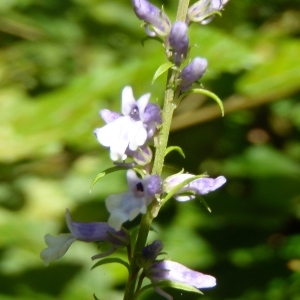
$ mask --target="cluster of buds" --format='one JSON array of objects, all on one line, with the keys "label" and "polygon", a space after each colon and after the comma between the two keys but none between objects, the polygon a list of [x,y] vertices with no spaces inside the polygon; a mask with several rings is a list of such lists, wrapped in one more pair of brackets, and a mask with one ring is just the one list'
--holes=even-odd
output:
[{"label": "cluster of buds", "polygon": [[[165,12],[152,4],[146,0],[132,0],[134,10],[138,18],[144,21],[145,30],[147,35],[151,37],[158,37],[163,38],[167,56],[169,60],[173,62],[176,67],[179,67],[184,62],[188,55],[189,49],[188,26],[193,22],[194,22],[204,25],[208,24],[213,18],[217,14],[221,11],[228,0],[202,0],[198,1],[189,7],[185,21],[177,21],[172,24]],[[191,88],[193,83],[199,81],[204,74],[207,68],[207,60],[204,58],[196,57],[183,68],[178,76],[179,90],[183,92]],[[150,25],[153,30],[148,29]]]}]

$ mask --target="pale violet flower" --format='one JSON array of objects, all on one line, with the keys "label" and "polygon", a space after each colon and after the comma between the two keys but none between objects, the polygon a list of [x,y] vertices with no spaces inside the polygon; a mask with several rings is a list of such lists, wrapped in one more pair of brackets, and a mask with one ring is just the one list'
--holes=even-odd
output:
[{"label": "pale violet flower", "polygon": [[[204,195],[213,191],[219,188],[226,183],[226,179],[224,176],[220,176],[216,178],[211,178],[205,177],[196,179],[192,181],[180,189],[174,196],[175,199],[179,201],[186,201],[191,200],[195,198],[195,194],[198,195]],[[181,173],[183,174],[177,174],[167,177],[164,182],[164,192],[169,192],[176,186],[186,180],[195,176],[191,174],[187,174]]]},{"label": "pale violet flower", "polygon": [[[186,284],[194,287],[198,289],[209,288],[216,286],[216,280],[213,276],[204,274],[190,269],[176,262],[167,260],[160,261],[155,261],[150,268],[145,271],[146,275],[151,281],[153,285],[163,280],[173,281]],[[158,287],[155,287],[155,291],[166,299],[170,300],[174,299],[171,296]]]},{"label": "pale violet flower", "polygon": [[126,86],[122,92],[122,115],[105,109],[100,111],[100,115],[107,124],[104,127],[95,129],[94,133],[100,144],[110,149],[110,156],[113,161],[122,160],[124,161],[127,157],[127,152],[132,152],[137,151],[139,147],[143,146],[148,139],[152,137],[156,129],[157,124],[161,123],[160,110],[157,105],[148,103],[151,94],[147,93],[135,101],[131,86]]},{"label": "pale violet flower", "polygon": [[74,241],[78,240],[86,242],[97,242],[104,241],[110,243],[112,247],[108,251],[97,256],[102,257],[106,256],[114,252],[117,248],[127,246],[129,243],[129,236],[126,230],[124,229],[117,231],[113,229],[105,222],[89,222],[91,223],[74,222],[71,218],[70,214],[68,210],[66,210],[66,222],[70,231],[70,233],[61,234],[56,237],[54,237],[49,234],[45,235],[45,241],[48,247],[42,251],[40,255],[46,265],[49,265],[49,263],[58,259],[62,257],[68,250],[71,245]]},{"label": "pale violet flower", "polygon": [[133,170],[128,170],[127,174],[128,192],[124,193],[116,194],[112,194],[106,198],[105,202],[107,209],[110,213],[110,216],[108,220],[108,224],[113,228],[118,231],[121,227],[123,223],[129,220],[130,221],[137,217],[140,213],[145,214],[147,211],[147,206],[151,203],[154,198],[155,194],[161,194],[161,187],[162,183],[160,177],[156,175],[150,175],[146,176],[142,179],[139,178]]}]

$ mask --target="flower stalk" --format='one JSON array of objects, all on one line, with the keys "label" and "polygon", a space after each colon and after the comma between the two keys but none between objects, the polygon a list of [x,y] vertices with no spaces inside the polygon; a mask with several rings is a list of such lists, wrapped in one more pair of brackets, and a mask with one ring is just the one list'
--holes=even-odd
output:
[{"label": "flower stalk", "polygon": [[[176,79],[177,70],[169,69],[168,73],[163,107],[162,112],[162,118],[163,122],[159,131],[158,138],[152,171],[151,174],[156,175],[161,175],[162,172],[171,124],[173,113],[176,107],[176,96],[180,95],[177,90]],[[161,205],[156,201],[153,201],[148,207],[147,213],[143,215],[141,221],[137,238],[133,254],[132,262],[129,276],[123,300],[135,300],[135,290],[139,268],[137,263],[144,247],[145,247],[152,222],[158,213]],[[189,0],[179,0],[176,20],[185,22],[189,4]]]}]

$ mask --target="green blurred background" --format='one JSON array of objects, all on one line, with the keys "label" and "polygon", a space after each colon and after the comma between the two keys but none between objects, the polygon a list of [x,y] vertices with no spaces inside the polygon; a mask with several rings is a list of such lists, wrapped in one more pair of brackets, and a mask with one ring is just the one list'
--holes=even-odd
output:
[{"label": "green blurred background", "polygon": [[[45,246],[43,237],[47,232],[56,235],[67,230],[64,220],[65,209],[69,208],[74,219],[78,221],[106,221],[108,216],[103,203],[106,195],[126,190],[124,171],[111,174],[98,183],[89,194],[89,186],[96,174],[111,165],[108,154],[97,142],[93,135],[93,129],[104,125],[97,112],[103,108],[119,111],[121,90],[126,85],[132,85],[136,98],[150,90],[153,102],[161,104],[165,80],[163,75],[151,86],[152,76],[159,65],[165,62],[163,48],[158,42],[149,39],[142,47],[141,40],[145,34],[133,12],[130,0],[0,0],[0,299],[41,299],[92,299],[94,292],[99,299],[121,300],[127,271],[123,267],[113,264],[90,270],[92,263],[90,257],[97,252],[97,245],[76,242],[61,260],[45,268],[38,255]],[[169,259],[217,277],[218,285],[201,296],[179,291],[167,290],[177,299],[202,299],[213,300],[300,299],[300,39],[300,0],[232,0],[227,4],[222,18],[216,17],[208,26],[192,25],[189,34],[192,46],[191,55],[207,57],[209,64],[208,70],[202,81],[204,87],[218,94],[224,102],[226,116],[221,119],[219,109],[213,101],[196,95],[184,100],[176,112],[169,144],[181,146],[186,155],[185,159],[175,152],[167,157],[167,165],[174,170],[183,169],[192,173],[208,172],[212,176],[225,175],[229,181],[223,188],[205,197],[213,213],[208,213],[198,200],[186,203],[168,202],[153,225],[158,233],[151,233],[149,240],[162,239]],[[163,5],[171,20],[175,19],[177,0],[153,1],[158,6]],[[149,291],[141,299],[163,299]],[[125,252],[119,251],[119,257],[125,258]],[[138,225],[138,219],[129,226]]]}]

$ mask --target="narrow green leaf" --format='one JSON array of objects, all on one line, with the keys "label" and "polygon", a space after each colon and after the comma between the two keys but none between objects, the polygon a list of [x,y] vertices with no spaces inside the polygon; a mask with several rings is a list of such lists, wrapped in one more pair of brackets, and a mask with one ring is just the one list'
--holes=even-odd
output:
[{"label": "narrow green leaf", "polygon": [[155,80],[169,69],[174,66],[174,64],[170,62],[166,62],[168,63],[165,63],[160,66],[159,67],[156,71],[152,80],[152,84],[153,84]]},{"label": "narrow green leaf", "polygon": [[183,187],[191,182],[196,179],[205,177],[207,175],[203,175],[203,174],[201,175],[197,175],[189,178],[185,180],[184,181],[177,185],[163,198],[160,203],[163,205],[165,203],[172,197]]},{"label": "narrow green leaf", "polygon": [[166,153],[165,156],[171,152],[172,151],[176,151],[180,153],[184,159],[185,157],[185,155],[182,149],[180,148],[182,147],[176,146],[170,146],[166,149]]},{"label": "narrow green leaf", "polygon": [[110,173],[115,172],[120,170],[124,170],[127,169],[122,167],[116,166],[109,168],[103,171],[98,174],[97,174],[90,187],[90,193],[92,189],[96,182],[97,182],[106,175]]},{"label": "narrow green leaf", "polygon": [[154,288],[157,287],[162,288],[169,287],[186,291],[191,292],[197,293],[199,294],[203,294],[201,291],[194,287],[190,285],[174,281],[164,280],[162,281],[158,282],[160,283],[146,285],[140,290],[139,294],[150,288]]},{"label": "narrow green leaf", "polygon": [[93,294],[94,300],[100,300],[95,296],[97,295]]},{"label": "narrow green leaf", "polygon": [[211,214],[211,210],[207,203],[203,197],[200,197],[200,201]]},{"label": "narrow green leaf", "polygon": [[123,260],[119,258],[105,258],[103,259],[102,259],[96,263],[91,267],[91,270],[99,266],[106,264],[113,263],[117,263],[121,264],[126,267],[129,272],[129,264]]},{"label": "narrow green leaf", "polygon": [[211,98],[216,101],[221,110],[222,116],[224,116],[224,107],[222,102],[220,98],[215,94],[207,90],[198,88],[196,89],[192,89],[185,93],[183,93],[180,100],[186,96],[187,95],[192,93],[196,93],[205,95]]}]

